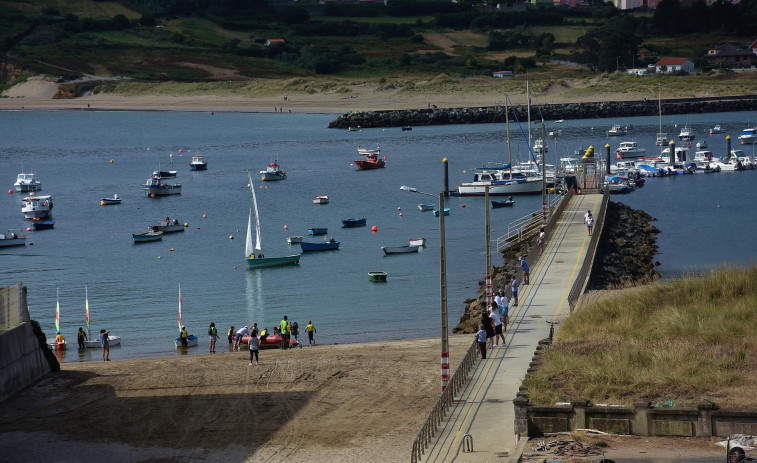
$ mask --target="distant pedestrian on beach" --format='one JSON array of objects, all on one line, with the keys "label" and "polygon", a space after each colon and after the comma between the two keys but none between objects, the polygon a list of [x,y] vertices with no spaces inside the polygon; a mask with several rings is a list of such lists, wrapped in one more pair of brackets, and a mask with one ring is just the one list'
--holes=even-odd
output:
[{"label": "distant pedestrian on beach", "polygon": [[314,336],[316,329],[313,324],[312,321],[309,321],[307,327],[306,325],[306,330],[308,334],[309,344],[310,345],[315,345]]},{"label": "distant pedestrian on beach", "polygon": [[522,268],[523,272],[523,284],[529,284],[530,270],[530,268],[526,260],[523,256],[518,256],[519,262],[520,263],[516,266]]},{"label": "distant pedestrian on beach", "polygon": [[80,349],[84,349],[85,347],[85,340],[89,340],[88,339],[86,334],[80,326],[77,335],[78,348]]},{"label": "distant pedestrian on beach", "polygon": [[492,318],[491,318],[489,309],[484,309],[482,316],[482,324],[486,333],[486,338],[489,349],[491,349],[495,335],[494,327]]},{"label": "distant pedestrian on beach", "polygon": [[299,330],[299,326],[297,322],[295,320],[291,325],[291,335],[295,337],[293,338],[298,341]]},{"label": "distant pedestrian on beach", "polygon": [[233,351],[233,344],[235,333],[235,327],[232,325],[228,331],[227,333],[228,341],[228,345],[229,351]]},{"label": "distant pedestrian on beach", "polygon": [[281,348],[286,350],[289,346],[289,323],[286,314],[280,322],[280,330],[281,334],[282,344]]},{"label": "distant pedestrian on beach", "polygon": [[479,330],[476,334],[475,338],[478,344],[479,349],[482,359],[486,359],[486,332],[483,324],[479,324]]},{"label": "distant pedestrian on beach", "polygon": [[503,333],[503,329],[501,317],[499,311],[499,307],[496,302],[492,302],[490,315],[493,321],[494,329],[495,330],[494,347],[499,347],[500,343],[503,347],[505,344],[505,339]]},{"label": "distant pedestrian on beach", "polygon": [[234,347],[237,350],[239,350],[240,345],[242,342],[242,338],[250,334],[249,331],[248,326],[244,326],[244,327],[237,331],[236,333]]},{"label": "distant pedestrian on beach", "polygon": [[211,323],[209,327],[208,333],[210,341],[210,353],[215,353],[215,350],[216,342],[218,338],[218,334],[217,329],[214,322],[211,322]]},{"label": "distant pedestrian on beach", "polygon": [[587,219],[586,223],[587,227],[587,235],[592,237],[593,233],[594,219],[592,215],[590,214]]},{"label": "distant pedestrian on beach", "polygon": [[538,245],[540,252],[540,254],[543,254],[544,250],[545,233],[545,229],[542,227],[540,230],[538,241]]},{"label": "distant pedestrian on beach", "polygon": [[185,326],[182,326],[180,333],[180,337],[181,347],[185,347],[184,348],[188,347],[188,333]]},{"label": "distant pedestrian on beach", "polygon": [[252,335],[249,341],[250,357],[250,361],[249,366],[253,366],[253,356],[254,358],[255,365],[258,365],[259,344],[259,340],[256,336]]},{"label": "distant pedestrian on beach", "polygon": [[510,285],[512,293],[513,304],[513,307],[518,306],[518,291],[519,283],[514,274],[511,278]]},{"label": "distant pedestrian on beach", "polygon": [[[103,361],[109,361],[109,336],[110,330],[106,331],[105,329],[101,329],[99,336],[101,344],[102,350],[102,355]],[[182,346],[184,344],[183,337],[182,339]]]}]

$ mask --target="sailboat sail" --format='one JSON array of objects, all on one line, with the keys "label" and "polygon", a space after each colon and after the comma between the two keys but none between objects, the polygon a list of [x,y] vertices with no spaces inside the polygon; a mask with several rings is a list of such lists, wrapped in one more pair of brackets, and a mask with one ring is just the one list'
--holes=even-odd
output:
[{"label": "sailboat sail", "polygon": [[[255,220],[256,241],[254,249],[258,251],[262,250],[261,242],[261,238],[258,208],[257,204],[255,191],[254,186],[251,179],[251,175],[248,170],[248,176],[250,184],[250,188],[252,196],[254,210]],[[249,235],[249,222],[248,220],[248,237]]]},{"label": "sailboat sail", "polygon": [[252,241],[251,232],[251,228],[252,208],[250,208],[248,219],[247,234],[246,238],[245,257],[249,258],[254,254],[254,250]]},{"label": "sailboat sail", "polygon": [[87,330],[87,335],[89,339],[90,333],[90,317],[88,299],[88,290],[86,285],[85,288],[85,314]]},{"label": "sailboat sail", "polygon": [[59,323],[60,319],[60,315],[59,296],[59,290],[60,289],[56,288],[56,316],[55,320],[56,332],[60,331],[60,327]]},{"label": "sailboat sail", "polygon": [[179,296],[178,321],[179,329],[181,332],[182,328],[182,299],[180,285],[179,283]]}]

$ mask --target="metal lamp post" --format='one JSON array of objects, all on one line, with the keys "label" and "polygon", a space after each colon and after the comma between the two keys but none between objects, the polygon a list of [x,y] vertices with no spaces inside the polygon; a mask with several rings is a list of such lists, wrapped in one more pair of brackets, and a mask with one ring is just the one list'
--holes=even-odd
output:
[{"label": "metal lamp post", "polygon": [[[449,363],[448,324],[447,299],[446,262],[445,229],[444,214],[444,193],[439,193],[438,197],[439,203],[439,208],[440,250],[440,299],[441,321],[441,369],[442,391],[446,390],[450,378]],[[410,192],[435,197],[435,195],[419,191],[415,188],[404,185],[399,188],[405,192]]]}]

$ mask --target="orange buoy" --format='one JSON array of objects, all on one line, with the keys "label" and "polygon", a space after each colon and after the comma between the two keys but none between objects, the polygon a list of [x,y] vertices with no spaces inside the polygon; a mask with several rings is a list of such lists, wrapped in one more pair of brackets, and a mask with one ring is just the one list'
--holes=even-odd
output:
[{"label": "orange buoy", "polygon": [[14,190],[13,189],[9,189],[8,192],[8,194],[14,194]]},{"label": "orange buoy", "polygon": [[373,225],[371,230],[373,231],[371,232],[377,232],[378,229],[377,226]]},{"label": "orange buoy", "polygon": [[399,215],[401,217],[403,217],[403,213],[400,212]]},{"label": "orange buoy", "polygon": [[464,204],[463,203],[461,207],[463,208],[466,208],[466,205]]},{"label": "orange buoy", "polygon": [[286,230],[290,229],[289,228],[288,225],[285,225],[284,228]]},{"label": "orange buoy", "polygon": [[155,195],[157,194],[154,193],[150,194],[150,196],[151,198],[155,198],[157,196]]},{"label": "orange buoy", "polygon": [[112,164],[114,161],[112,158],[109,162]]},{"label": "orange buoy", "polygon": [[203,216],[203,218],[207,218],[207,214],[203,214],[202,218]]}]

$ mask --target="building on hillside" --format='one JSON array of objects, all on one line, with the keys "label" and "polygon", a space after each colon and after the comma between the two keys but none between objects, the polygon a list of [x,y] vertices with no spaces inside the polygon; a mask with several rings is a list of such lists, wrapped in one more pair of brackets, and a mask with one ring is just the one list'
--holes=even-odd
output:
[{"label": "building on hillside", "polygon": [[504,70],[499,70],[501,71],[496,71],[492,73],[492,77],[502,78],[507,77],[513,77],[513,73],[512,71]]},{"label": "building on hillside", "polygon": [[749,47],[755,55],[756,53],[757,55],[757,40],[755,40]]},{"label": "building on hillside", "polygon": [[743,67],[747,67],[751,66],[751,62],[754,57],[754,52],[750,49],[741,49],[731,44],[724,44],[708,50],[708,53],[702,57],[711,65],[721,62],[727,62],[729,66]]},{"label": "building on hillside", "polygon": [[688,74],[694,72],[694,63],[686,58],[660,58],[655,64],[655,73],[672,73],[681,71]]},{"label": "building on hillside", "polygon": [[630,10],[644,7],[644,0],[614,0],[614,3],[617,9],[624,10]]}]

